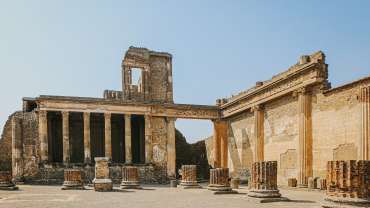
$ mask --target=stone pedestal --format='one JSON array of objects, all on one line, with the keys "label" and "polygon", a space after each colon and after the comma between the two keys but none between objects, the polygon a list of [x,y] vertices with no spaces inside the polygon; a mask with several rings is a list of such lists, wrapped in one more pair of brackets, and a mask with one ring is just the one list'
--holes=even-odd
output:
[{"label": "stone pedestal", "polygon": [[12,176],[11,171],[0,171],[0,190],[18,190],[18,188],[12,181]]},{"label": "stone pedestal", "polygon": [[359,161],[351,160],[348,161],[329,161],[327,165],[327,187],[326,196],[322,205],[322,207],[370,207],[370,160],[361,160]]},{"label": "stone pedestal", "polygon": [[139,176],[137,167],[129,166],[125,167],[122,167],[122,180],[120,188],[123,189],[141,189],[141,187],[139,181]]},{"label": "stone pedestal", "polygon": [[238,178],[232,178],[230,182],[231,188],[234,189],[239,189],[240,181],[240,179]]},{"label": "stone pedestal", "polygon": [[61,189],[64,190],[83,190],[84,188],[83,182],[82,179],[82,174],[81,170],[75,169],[65,169],[64,172],[64,181],[63,185]]},{"label": "stone pedestal", "polygon": [[177,180],[170,180],[170,187],[172,188],[176,188],[178,184]]},{"label": "stone pedestal", "polygon": [[112,181],[109,177],[109,169],[108,162],[109,158],[105,157],[96,157],[95,160],[95,177],[93,181],[95,191],[112,191],[113,189],[113,185]]},{"label": "stone pedestal", "polygon": [[322,190],[326,190],[327,188],[326,179],[319,179],[318,182],[318,189]]},{"label": "stone pedestal", "polygon": [[216,194],[227,193],[233,193],[233,191],[231,187],[230,188],[229,177],[229,169],[227,168],[216,168],[210,170],[210,182],[208,186],[208,189],[212,191],[215,191]]},{"label": "stone pedestal", "polygon": [[297,187],[297,179],[295,178],[289,178],[288,181],[288,187]]},{"label": "stone pedestal", "polygon": [[248,196],[252,197],[263,198],[280,198],[281,196],[277,187],[277,161],[265,161],[263,162],[257,162],[253,163],[252,167],[251,176],[251,188],[249,192],[248,191]]},{"label": "stone pedestal", "polygon": [[198,185],[197,180],[196,169],[196,165],[182,165],[181,169],[182,175],[182,179],[180,183],[180,186],[183,188],[202,188]]}]

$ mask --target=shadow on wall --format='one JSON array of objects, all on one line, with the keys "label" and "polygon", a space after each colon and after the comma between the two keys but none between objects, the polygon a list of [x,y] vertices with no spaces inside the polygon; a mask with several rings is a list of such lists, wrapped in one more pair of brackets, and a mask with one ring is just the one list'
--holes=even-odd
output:
[{"label": "shadow on wall", "polygon": [[187,143],[186,139],[179,130],[176,129],[175,139],[176,141],[176,168],[177,174],[178,176],[178,171],[181,167],[183,165],[197,165],[197,178],[200,179],[209,179],[209,169],[210,167],[208,162],[205,141],[203,140],[197,142],[192,144]]}]

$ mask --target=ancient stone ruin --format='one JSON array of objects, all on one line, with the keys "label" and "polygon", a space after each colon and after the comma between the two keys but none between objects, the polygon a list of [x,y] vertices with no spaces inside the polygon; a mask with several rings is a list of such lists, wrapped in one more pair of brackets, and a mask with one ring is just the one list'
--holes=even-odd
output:
[{"label": "ancient stone ruin", "polygon": [[96,157],[95,160],[95,177],[93,181],[94,189],[96,191],[112,191],[113,189],[113,183],[110,177],[109,169],[108,164],[108,158],[104,157]]},{"label": "ancient stone ruin", "polygon": [[277,161],[263,161],[261,162],[257,162],[253,163],[252,167],[251,176],[251,182],[250,187],[251,187],[248,193],[248,196],[252,197],[263,198],[278,198],[282,195],[279,192],[277,185]]},{"label": "ancient stone ruin", "polygon": [[366,207],[370,207],[370,161],[358,160],[360,161],[350,160],[348,161],[329,161],[327,164],[327,175],[326,180],[327,184],[327,188],[325,200],[323,207],[357,206]]},{"label": "ancient stone ruin", "polygon": [[122,181],[120,187],[122,189],[141,189],[139,178],[138,168],[137,167],[129,166],[125,166],[127,167],[122,167]]},{"label": "ancient stone ruin", "polygon": [[180,185],[184,188],[200,188],[197,181],[197,169],[196,165],[182,165],[181,170],[182,175]]},{"label": "ancient stone ruin", "polygon": [[227,168],[216,168],[210,170],[210,179],[208,187],[208,190],[214,191],[216,195],[217,194],[232,193],[238,193],[235,191],[233,191],[230,185],[229,176],[229,169]]},{"label": "ancient stone ruin", "polygon": [[0,171],[0,190],[18,190],[18,187],[13,183],[12,179],[12,175],[10,171]]},{"label": "ancient stone ruin", "polygon": [[[370,160],[370,77],[365,77],[347,84],[332,88],[329,81],[328,66],[324,53],[320,51],[300,57],[291,67],[268,80],[256,82],[254,86],[230,97],[217,99],[214,105],[178,104],[173,99],[173,77],[172,54],[154,51],[144,48],[130,47],[122,58],[122,90],[104,90],[102,98],[46,95],[31,98],[23,97],[23,109],[10,115],[3,129],[0,141],[0,171],[11,171],[12,181],[33,184],[61,184],[64,180],[64,170],[78,166],[87,180],[91,181],[96,173],[94,166],[99,167],[99,161],[95,162],[94,158],[107,157],[104,172],[110,172],[114,183],[119,183],[122,179],[122,166],[135,166],[140,173],[138,181],[145,183],[166,183],[177,178],[176,158],[175,123],[177,118],[210,120],[214,128],[214,134],[204,141],[197,154],[207,157],[208,164],[201,164],[198,169],[204,171],[211,167],[211,186],[219,183],[227,189],[226,180],[215,173],[246,181],[252,172],[250,168],[254,162],[277,161],[277,185],[288,185],[288,179],[296,178],[298,187],[308,187],[308,179],[326,178],[326,161],[345,160]],[[96,181],[110,178],[106,175]],[[136,80],[134,74],[139,74]]]},{"label": "ancient stone ruin", "polygon": [[80,190],[84,189],[83,181],[82,178],[82,174],[81,170],[77,169],[65,169],[64,172],[64,180],[62,188],[62,190]]}]

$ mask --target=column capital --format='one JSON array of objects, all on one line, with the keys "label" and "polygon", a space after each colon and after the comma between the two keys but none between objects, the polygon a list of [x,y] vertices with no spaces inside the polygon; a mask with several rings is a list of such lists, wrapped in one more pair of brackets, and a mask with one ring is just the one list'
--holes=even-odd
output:
[{"label": "column capital", "polygon": [[297,90],[293,91],[293,97],[296,97],[300,95],[305,95],[309,93],[310,92],[308,88],[306,87],[303,87],[299,88]]},{"label": "column capital", "polygon": [[63,117],[69,116],[69,111],[63,111],[61,112]]},{"label": "column capital", "polygon": [[251,109],[252,112],[260,111],[264,110],[264,106],[260,104],[258,105],[252,106]]},{"label": "column capital", "polygon": [[125,119],[130,119],[131,118],[131,114],[124,114]]},{"label": "column capital", "polygon": [[86,117],[90,116],[91,113],[89,112],[83,112],[83,116]]},{"label": "column capital", "polygon": [[104,117],[106,118],[110,118],[111,117],[111,113],[109,112],[104,112]]}]

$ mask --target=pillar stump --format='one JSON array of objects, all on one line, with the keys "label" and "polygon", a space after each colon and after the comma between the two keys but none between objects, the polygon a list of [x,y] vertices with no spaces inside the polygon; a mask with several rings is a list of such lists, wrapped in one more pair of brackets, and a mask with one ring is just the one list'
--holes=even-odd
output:
[{"label": "pillar stump", "polygon": [[180,183],[180,185],[181,187],[186,189],[189,188],[200,188],[202,187],[198,185],[197,180],[196,169],[196,165],[182,165],[181,169],[182,175],[182,179]]},{"label": "pillar stump", "polygon": [[83,182],[82,179],[82,174],[81,170],[75,169],[65,169],[64,172],[64,181],[63,185],[61,189],[64,190],[83,190],[84,188]]},{"label": "pillar stump", "polygon": [[125,166],[127,167],[122,167],[122,181],[120,187],[122,189],[141,189],[140,182],[139,184],[139,179],[138,168],[133,166]]},{"label": "pillar stump", "polygon": [[95,157],[95,177],[93,181],[95,191],[112,191],[113,189],[113,185],[112,181],[109,177],[109,169],[108,162],[109,158],[105,157]]},{"label": "pillar stump", "polygon": [[281,196],[277,187],[277,161],[263,161],[261,162],[256,162],[252,164],[251,179],[251,188],[248,193],[248,196],[252,197],[261,198],[280,198]]},{"label": "pillar stump", "polygon": [[230,188],[229,177],[229,169],[227,168],[216,168],[210,170],[210,182],[208,186],[208,190],[215,191],[215,194],[230,193],[236,193],[236,191],[233,191],[231,187]]},{"label": "pillar stump", "polygon": [[327,174],[326,178],[327,186],[326,196],[322,205],[322,207],[332,208],[337,207],[370,207],[370,160],[361,160],[357,161],[353,160],[348,161],[328,161],[327,166]]},{"label": "pillar stump", "polygon": [[11,171],[0,171],[0,190],[18,190],[18,188],[12,181],[12,175]]}]

